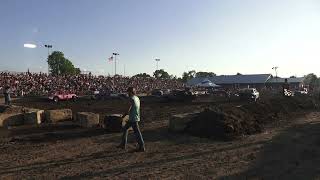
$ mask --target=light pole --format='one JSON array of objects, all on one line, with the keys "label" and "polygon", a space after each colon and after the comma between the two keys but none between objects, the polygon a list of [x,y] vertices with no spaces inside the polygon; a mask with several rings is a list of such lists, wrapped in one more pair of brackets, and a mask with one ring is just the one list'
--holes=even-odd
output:
[{"label": "light pole", "polygon": [[117,64],[116,60],[116,56],[120,55],[118,54],[120,53],[113,53],[115,65],[115,76],[116,74],[116,64]]},{"label": "light pole", "polygon": [[275,70],[276,78],[278,77],[277,73],[277,69],[280,67],[275,67],[277,66],[271,68],[274,70]]},{"label": "light pole", "polygon": [[280,67],[275,66],[271,68],[274,70],[275,70],[276,78],[276,82],[278,82],[278,74],[277,69]]},{"label": "light pole", "polygon": [[[53,46],[52,45],[48,45],[46,44],[46,45],[44,45],[46,49],[47,48],[48,49],[48,57],[47,60],[49,60],[50,50]],[[47,62],[48,63],[48,76],[50,71],[50,67],[49,67],[49,61]],[[58,68],[59,69],[59,67]],[[58,71],[60,71],[58,70]],[[59,72],[58,73],[59,73]]]},{"label": "light pole", "polygon": [[158,64],[160,60],[158,57],[156,60],[155,58],[156,64],[156,70],[158,70]]}]

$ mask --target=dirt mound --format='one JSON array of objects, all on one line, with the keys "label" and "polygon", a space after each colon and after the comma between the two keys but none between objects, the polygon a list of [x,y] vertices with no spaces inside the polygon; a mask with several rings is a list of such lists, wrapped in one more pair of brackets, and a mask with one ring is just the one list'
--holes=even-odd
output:
[{"label": "dirt mound", "polygon": [[302,110],[313,109],[317,107],[317,105],[313,99],[308,97],[300,97],[288,98],[282,97],[280,98],[276,98],[264,100],[256,103],[251,103],[240,106],[222,105],[222,106],[206,108],[202,112],[197,114],[192,121],[189,122],[185,130],[189,134],[201,137],[212,137],[221,139],[232,139],[239,136],[244,135],[248,135],[261,132],[264,126],[279,119],[289,115],[290,113]]}]

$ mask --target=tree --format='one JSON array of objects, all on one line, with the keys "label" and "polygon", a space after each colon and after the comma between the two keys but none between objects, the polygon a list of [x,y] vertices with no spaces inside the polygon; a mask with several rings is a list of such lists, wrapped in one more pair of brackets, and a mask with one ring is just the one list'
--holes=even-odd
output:
[{"label": "tree", "polygon": [[191,70],[193,71],[185,72],[183,73],[182,78],[183,82],[186,82],[191,79],[195,77],[196,75],[196,71],[195,70]]},{"label": "tree", "polygon": [[296,76],[292,75],[294,76],[290,76],[289,78],[296,78]]},{"label": "tree", "polygon": [[145,78],[152,77],[148,74],[146,73],[140,73],[133,76],[134,77],[140,77]]},{"label": "tree", "polygon": [[312,73],[311,73],[307,75],[306,74],[304,81],[304,83],[312,87],[315,87],[318,83],[318,79],[316,75]]},{"label": "tree", "polygon": [[[75,68],[75,74],[80,74],[81,72],[80,68]],[[91,72],[88,74],[91,75]]]},{"label": "tree", "polygon": [[238,72],[236,75],[242,75],[242,74]]},{"label": "tree", "polygon": [[71,61],[66,58],[65,58],[63,53],[59,51],[54,51],[48,58],[48,64],[50,69],[50,73],[53,75],[62,75],[75,74],[79,73],[80,69],[76,69],[72,63]]},{"label": "tree", "polygon": [[198,72],[194,75],[197,77],[211,77],[216,76],[216,74],[212,72]]},{"label": "tree", "polygon": [[170,76],[167,72],[162,69],[158,70],[156,70],[153,74],[154,77],[156,78],[169,79],[170,77]]}]

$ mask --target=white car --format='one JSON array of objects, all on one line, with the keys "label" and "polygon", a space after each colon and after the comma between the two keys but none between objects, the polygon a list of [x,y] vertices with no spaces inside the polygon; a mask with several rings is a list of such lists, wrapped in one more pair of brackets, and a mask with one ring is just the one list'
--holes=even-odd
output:
[{"label": "white car", "polygon": [[257,101],[260,97],[260,95],[258,91],[254,88],[248,88],[246,89],[241,89],[239,92],[239,97],[242,99],[247,99]]}]

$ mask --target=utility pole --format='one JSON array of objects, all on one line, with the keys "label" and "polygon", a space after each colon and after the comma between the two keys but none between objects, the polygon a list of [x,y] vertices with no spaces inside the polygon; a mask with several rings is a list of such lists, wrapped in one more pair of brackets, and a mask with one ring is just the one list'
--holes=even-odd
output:
[{"label": "utility pole", "polygon": [[155,59],[156,63],[156,70],[159,70],[158,65],[158,64],[160,60],[161,59],[157,58]]},{"label": "utility pole", "polygon": [[116,75],[116,70],[117,66],[116,57],[117,55],[118,57],[119,53],[113,53],[115,65],[115,77]]},{"label": "utility pole", "polygon": [[[48,56],[47,60],[49,60],[50,50],[53,46],[51,45],[44,45],[46,49],[47,47],[48,51]],[[48,76],[50,72],[49,62],[48,63]]]},{"label": "utility pole", "polygon": [[276,66],[271,68],[274,70],[275,70],[276,78],[278,77],[277,70],[279,67]]},{"label": "utility pole", "polygon": [[276,82],[278,82],[278,74],[277,69],[280,67],[275,66],[271,68],[275,71],[276,77]]}]

